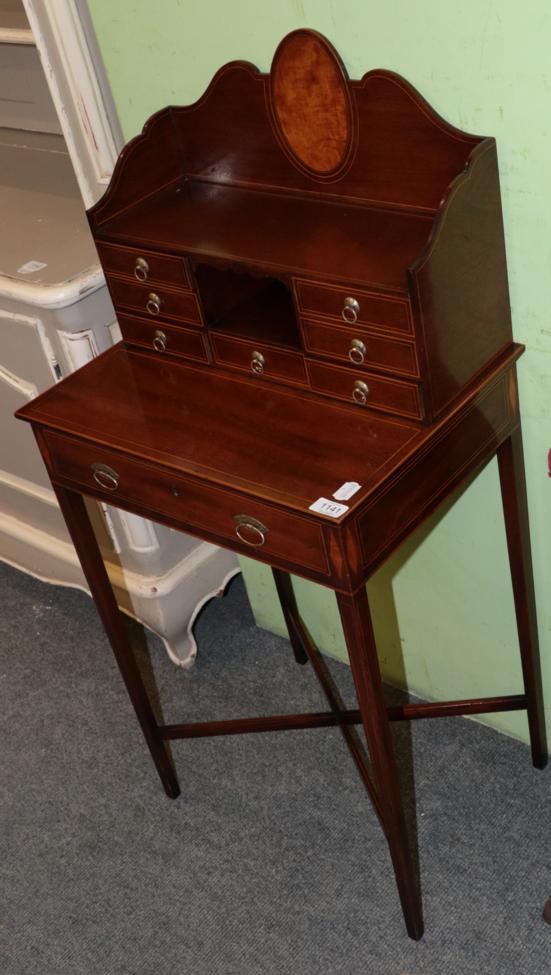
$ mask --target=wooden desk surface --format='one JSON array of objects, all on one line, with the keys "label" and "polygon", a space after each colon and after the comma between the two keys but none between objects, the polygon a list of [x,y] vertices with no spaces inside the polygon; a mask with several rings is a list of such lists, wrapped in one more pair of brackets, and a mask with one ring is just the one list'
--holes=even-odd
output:
[{"label": "wooden desk surface", "polygon": [[[425,427],[413,421],[395,419],[308,393],[233,375],[124,348],[120,343],[22,408],[17,415],[27,421],[121,451],[169,469],[300,511],[304,515],[334,524],[347,520],[375,491],[402,474],[433,445],[452,434],[459,415],[472,411],[482,390],[488,390],[521,354],[522,347],[514,346],[440,423]],[[320,497],[329,498],[346,481],[357,481],[362,487],[347,503],[349,510],[338,520],[310,513],[309,506]],[[480,414],[473,445],[490,431],[494,422]]]},{"label": "wooden desk surface", "polygon": [[50,428],[94,441],[176,470],[308,513],[309,505],[321,496],[329,498],[346,481],[357,481],[363,487],[348,503],[351,512],[427,435],[428,430],[415,423],[382,416],[327,399],[246,378],[225,376],[219,372],[126,349],[117,345],[21,409],[18,416]]}]

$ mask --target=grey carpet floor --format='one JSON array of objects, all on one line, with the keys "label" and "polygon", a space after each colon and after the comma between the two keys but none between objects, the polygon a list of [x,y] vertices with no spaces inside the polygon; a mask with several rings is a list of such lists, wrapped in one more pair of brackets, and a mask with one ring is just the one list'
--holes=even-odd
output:
[{"label": "grey carpet floor", "polygon": [[[406,937],[383,835],[336,729],[177,742],[172,745],[183,793],[175,802],[164,796],[142,740],[90,599],[80,592],[50,587],[0,564],[1,708],[3,750],[0,861],[2,880],[0,975],[244,975],[411,975],[484,973],[548,975],[551,970],[551,928],[541,920],[542,906],[551,892],[551,773],[532,770],[527,747],[467,720],[453,719],[396,726],[396,739],[411,818],[416,808],[426,927],[425,939],[416,944]],[[225,598],[211,601],[196,626],[200,651],[196,670],[187,674],[173,667],[156,641],[150,639],[151,658],[167,721],[323,707],[312,673],[295,665],[287,642],[255,628],[241,580],[235,580]],[[349,672],[344,665],[333,666],[349,697]],[[146,661],[142,631],[131,627],[141,660]]]}]

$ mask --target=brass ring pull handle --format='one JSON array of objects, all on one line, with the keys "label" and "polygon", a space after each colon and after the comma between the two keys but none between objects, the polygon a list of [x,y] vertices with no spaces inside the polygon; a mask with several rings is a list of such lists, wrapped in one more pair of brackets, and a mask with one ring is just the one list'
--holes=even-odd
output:
[{"label": "brass ring pull handle", "polygon": [[150,315],[158,315],[160,311],[161,307],[161,300],[159,296],[155,293],[149,293],[146,305],[146,309]]},{"label": "brass ring pull handle", "polygon": [[353,400],[357,403],[361,405],[365,405],[369,394],[369,387],[364,381],[359,380],[354,383],[352,395]]},{"label": "brass ring pull handle", "polygon": [[265,542],[267,534],[269,530],[264,524],[252,517],[247,515],[241,514],[233,517],[236,523],[235,532],[240,541],[252,547],[261,547]]},{"label": "brass ring pull handle", "polygon": [[167,344],[167,338],[166,333],[160,330],[156,330],[154,334],[153,342],[153,346],[156,351],[161,352],[165,351]]},{"label": "brass ring pull handle", "polygon": [[252,371],[258,375],[261,375],[264,371],[265,359],[262,353],[257,351],[253,351],[250,366]]},{"label": "brass ring pull handle", "polygon": [[341,315],[345,322],[352,324],[356,323],[360,310],[359,302],[354,297],[345,297]]},{"label": "brass ring pull handle", "polygon": [[136,279],[143,282],[147,280],[149,272],[149,266],[146,260],[142,257],[138,257],[135,264],[134,271],[134,275]]},{"label": "brass ring pull handle", "polygon": [[105,464],[99,463],[95,463],[91,465],[93,477],[97,484],[103,488],[114,492],[119,486],[119,476],[117,472]]},{"label": "brass ring pull handle", "polygon": [[358,339],[353,339],[348,352],[348,356],[351,361],[356,364],[363,364],[367,354],[367,349],[365,343]]}]

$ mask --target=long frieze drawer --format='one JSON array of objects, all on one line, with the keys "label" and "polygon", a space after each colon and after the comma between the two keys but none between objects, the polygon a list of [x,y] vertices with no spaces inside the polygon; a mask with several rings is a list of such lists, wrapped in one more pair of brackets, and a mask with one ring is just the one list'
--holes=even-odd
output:
[{"label": "long frieze drawer", "polygon": [[150,284],[139,284],[111,275],[107,275],[108,283],[115,308],[124,307],[135,310],[153,319],[160,318],[200,325],[202,321],[199,307],[196,296],[190,291],[171,289],[164,285],[154,286]]},{"label": "long frieze drawer", "polygon": [[111,244],[96,242],[96,246],[103,267],[105,271],[132,277],[143,283],[166,283],[185,288],[191,288],[184,258],[161,254],[147,250],[143,250]]},{"label": "long frieze drawer", "polygon": [[202,361],[209,361],[204,335],[199,330],[178,327],[131,316],[118,314],[118,320],[124,339],[131,344],[151,349],[161,354],[165,352],[184,356],[190,359]]},{"label": "long frieze drawer", "polygon": [[329,574],[327,559],[321,527],[310,519],[289,513],[234,492],[212,487],[134,459],[103,447],[78,441],[53,433],[45,433],[54,474],[103,500],[133,504],[173,519],[199,535],[203,532],[226,541],[231,547],[250,555],[291,561]]},{"label": "long frieze drawer", "polygon": [[318,361],[306,360],[312,389],[325,394],[357,404],[359,408],[372,407],[413,418],[422,418],[422,410],[418,387],[414,384],[393,379],[365,371],[324,364]]},{"label": "long frieze drawer", "polygon": [[357,326],[338,326],[303,320],[301,324],[305,348],[310,353],[329,357],[359,366],[380,368],[414,377],[419,375],[415,343],[385,337]]},{"label": "long frieze drawer", "polygon": [[295,289],[298,309],[300,314],[323,316],[348,324],[374,325],[382,328],[400,331],[405,334],[413,334],[413,326],[409,302],[403,299],[388,297],[384,297],[354,288],[343,288],[300,280],[295,280]]},{"label": "long frieze drawer", "polygon": [[227,336],[210,331],[209,335],[215,359],[221,365],[236,369],[261,378],[265,377],[305,386],[308,382],[304,360],[302,353],[281,350],[258,343],[249,342],[232,336]]}]

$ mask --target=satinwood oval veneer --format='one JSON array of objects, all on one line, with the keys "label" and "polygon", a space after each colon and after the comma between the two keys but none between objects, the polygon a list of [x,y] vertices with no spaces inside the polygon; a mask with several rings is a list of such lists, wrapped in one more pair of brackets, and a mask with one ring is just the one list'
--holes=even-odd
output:
[{"label": "satinwood oval veneer", "polygon": [[353,134],[352,107],[346,73],[338,55],[322,36],[312,31],[298,30],[288,35],[277,49],[272,63],[270,93],[273,119],[277,135],[286,153],[296,165],[319,177],[335,175],[341,171],[350,157]]}]

